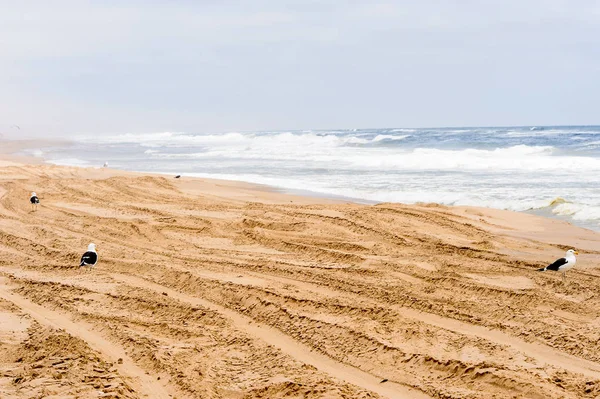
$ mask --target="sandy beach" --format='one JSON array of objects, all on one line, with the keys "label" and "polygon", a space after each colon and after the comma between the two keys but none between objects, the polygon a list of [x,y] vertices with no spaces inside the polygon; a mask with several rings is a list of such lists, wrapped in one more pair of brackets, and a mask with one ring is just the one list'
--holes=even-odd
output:
[{"label": "sandy beach", "polygon": [[[139,174],[107,169],[36,165],[4,156],[0,164],[0,398],[543,398],[591,398],[600,396],[600,234],[559,221],[521,213],[480,208],[382,203],[374,206],[283,194],[255,185],[236,182]],[[568,248],[579,249],[578,263],[563,285],[560,274],[534,271],[563,255]],[[97,245],[100,260],[94,271],[79,270],[79,259],[91,241]],[[28,200],[34,190],[42,203],[33,213]]]}]

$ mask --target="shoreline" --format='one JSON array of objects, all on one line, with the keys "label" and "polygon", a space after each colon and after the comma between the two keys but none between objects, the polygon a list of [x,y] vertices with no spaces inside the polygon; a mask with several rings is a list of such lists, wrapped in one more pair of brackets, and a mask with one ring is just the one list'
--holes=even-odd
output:
[{"label": "shoreline", "polygon": [[[591,249],[596,252],[596,240],[600,243],[600,232],[584,224],[578,224],[564,216],[551,214],[546,208],[521,211],[515,211],[496,208],[430,203],[417,203],[411,204],[378,202],[340,196],[306,190],[297,190],[238,180],[230,180],[183,175],[181,179],[173,180],[186,194],[220,197],[243,202],[258,202],[266,204],[321,205],[349,205],[371,207],[392,205],[418,209],[437,208],[443,209],[447,212],[465,217],[472,218],[476,225],[482,221],[484,226],[501,226],[500,230],[503,234],[515,230],[515,237],[530,239],[538,234],[548,243],[553,242],[559,245],[571,245],[575,247]],[[47,175],[58,175],[68,179],[87,179],[96,180],[114,177],[161,177],[167,179],[172,173],[134,171],[88,166],[67,166],[48,163],[43,158],[31,155],[21,155],[17,153],[32,147],[36,148],[64,145],[65,141],[27,139],[25,140],[13,140],[10,145],[2,147],[0,151],[0,169],[6,167],[42,167],[48,170]],[[8,140],[0,140],[2,144]],[[489,218],[492,222],[484,221]]]},{"label": "shoreline", "polygon": [[[181,178],[194,179],[199,179],[221,181],[236,183],[240,183],[252,185],[261,188],[266,191],[279,193],[285,195],[305,197],[315,199],[322,199],[328,201],[343,203],[351,203],[365,205],[375,205],[382,202],[365,200],[363,199],[325,193],[310,190],[292,189],[265,184],[250,182],[242,180],[236,180],[220,179],[212,177],[208,177],[198,176],[193,173],[189,175],[181,175]],[[172,177],[174,173],[160,172],[136,171],[127,171],[134,173],[141,173],[151,175],[169,176]]]},{"label": "shoreline", "polygon": [[9,161],[18,162],[26,164],[48,164],[44,158],[39,156],[24,154],[27,150],[34,150],[57,146],[63,146],[71,142],[67,140],[32,139],[10,139],[0,137],[0,161]]},{"label": "shoreline", "polygon": [[[316,202],[319,198],[329,202],[351,203],[369,206],[380,204],[386,201],[376,201],[309,190],[294,189],[242,180],[223,179],[212,177],[199,176],[191,172],[188,176],[182,174],[182,178],[224,182],[239,183],[251,185],[266,191],[275,192],[285,195],[304,197],[310,198]],[[398,202],[398,204],[420,206],[425,206],[433,204],[452,208],[453,207],[461,208],[466,207],[477,209],[482,209],[499,210],[521,214],[532,215],[548,219],[562,221],[574,226],[595,232],[600,232],[600,225],[592,221],[578,221],[563,215],[553,213],[550,206],[540,208],[536,208],[521,210],[515,210],[472,205],[446,204],[431,202],[424,202],[406,203]],[[173,176],[175,173],[167,172],[156,172],[116,169],[112,169],[130,173],[137,173],[149,175],[166,176]],[[92,166],[80,166],[62,165],[45,162],[43,163],[58,166],[85,168],[101,168]]]},{"label": "shoreline", "polygon": [[[101,167],[89,166],[75,166],[54,164],[44,159],[43,156],[27,155],[19,154],[27,150],[40,149],[46,147],[63,146],[69,144],[69,140],[23,139],[16,139],[0,138],[0,161],[10,161],[27,164],[48,165],[96,169]],[[310,202],[317,202],[319,198],[327,202],[352,203],[366,205],[375,205],[381,202],[319,192],[306,189],[293,189],[239,180],[231,180],[208,177],[193,176],[193,172],[189,177],[181,176],[187,179],[201,179],[209,181],[247,184],[262,190],[298,197],[310,198]],[[533,215],[553,220],[559,220],[581,228],[600,233],[600,227],[597,223],[575,220],[566,216],[554,214],[547,208],[538,208],[519,211],[506,210],[522,214]],[[121,170],[125,172],[164,176],[170,176],[174,173]],[[505,210],[507,209],[472,206],[470,207],[497,210]],[[443,206],[454,207],[463,207],[463,205],[454,205],[438,204]],[[410,205],[427,205],[428,203],[418,202]],[[109,167],[110,170],[120,170],[114,169]]]},{"label": "shoreline", "polygon": [[[9,161],[26,164],[45,165],[50,165],[79,168],[102,169],[101,167],[89,166],[75,166],[54,164],[44,159],[43,156],[27,155],[21,153],[27,150],[40,149],[46,147],[63,146],[71,142],[66,140],[28,139],[16,139],[0,138],[0,161]],[[204,181],[225,182],[229,185],[244,184],[267,191],[295,197],[305,197],[310,202],[318,202],[320,198],[325,202],[353,203],[364,205],[375,205],[381,202],[319,192],[306,189],[293,189],[239,180],[231,180],[208,177],[193,176],[193,172],[190,176],[181,175],[187,179],[200,179]],[[491,208],[480,206],[467,206],[477,209],[503,210],[522,214],[533,215],[549,219],[562,221],[574,226],[596,232],[600,232],[600,225],[592,222],[574,220],[566,216],[554,214],[547,208],[528,209],[520,211],[515,211],[498,208]],[[149,175],[170,176],[174,173],[160,172],[134,171],[109,168],[107,169],[129,173],[139,173]],[[430,203],[416,202],[408,205],[422,206]],[[449,207],[466,207],[462,205],[454,205],[438,204]]]},{"label": "shoreline", "polygon": [[[308,190],[293,190],[238,180],[227,180],[192,176],[175,179],[172,173],[130,171],[110,168],[87,166],[67,166],[48,163],[35,156],[6,155],[0,151],[0,168],[4,167],[19,166],[25,168],[31,166],[47,168],[51,175],[61,174],[62,178],[99,180],[114,177],[130,178],[159,177],[171,180],[186,194],[219,197],[242,202],[257,202],[267,204],[322,205],[346,205],[362,207],[393,206],[422,209],[443,209],[447,212],[472,219],[475,225],[488,218],[494,222],[484,222],[483,226],[491,225],[499,227],[503,234],[514,230],[516,237],[529,239],[540,233],[546,242],[596,250],[596,244],[590,246],[589,242],[599,241],[598,250],[600,252],[600,231],[576,224],[562,216],[552,217],[537,210],[517,211],[475,206],[449,205],[434,203],[417,203],[413,204],[374,202],[367,203],[358,199],[319,193]],[[593,238],[589,240],[585,235],[589,235]],[[45,142],[50,146],[52,141]]]},{"label": "shoreline", "polygon": [[[182,179],[198,179],[202,181],[226,182],[231,185],[242,184],[252,186],[259,190],[297,197],[306,197],[308,201],[318,203],[320,199],[325,203],[351,203],[360,205],[371,206],[384,203],[383,202],[343,196],[309,190],[293,189],[240,180],[221,179],[212,177],[195,176],[193,173],[188,176],[182,174]],[[531,215],[551,220],[556,220],[561,221],[573,226],[594,232],[600,233],[600,225],[590,222],[578,222],[566,216],[552,213],[549,207],[530,209],[519,211],[514,210],[481,206],[463,205],[452,205],[437,203],[417,202],[415,203],[397,203],[408,206],[423,206],[438,205],[451,208],[467,208],[496,210],[520,214]],[[174,173],[141,171],[114,169],[109,167],[108,169],[122,172],[155,176],[173,177]],[[86,166],[71,166],[54,164],[47,162],[43,162],[40,164],[87,169],[103,169],[102,167]]]}]

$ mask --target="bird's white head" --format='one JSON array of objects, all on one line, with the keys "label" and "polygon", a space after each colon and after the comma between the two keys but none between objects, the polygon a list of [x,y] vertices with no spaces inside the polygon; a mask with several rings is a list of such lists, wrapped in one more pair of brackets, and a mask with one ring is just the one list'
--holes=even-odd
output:
[{"label": "bird's white head", "polygon": [[31,194],[32,198],[33,196],[37,196],[35,192],[32,192]]},{"label": "bird's white head", "polygon": [[88,246],[88,251],[96,252],[96,244],[92,243],[91,242]]},{"label": "bird's white head", "polygon": [[566,252],[566,256],[570,256],[579,255],[578,251],[576,251],[572,249],[571,249]]}]

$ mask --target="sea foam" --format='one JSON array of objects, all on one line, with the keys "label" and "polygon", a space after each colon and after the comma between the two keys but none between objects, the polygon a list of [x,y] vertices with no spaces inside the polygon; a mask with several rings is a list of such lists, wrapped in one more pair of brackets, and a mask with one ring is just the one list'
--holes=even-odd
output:
[{"label": "sea foam", "polygon": [[[586,126],[582,127],[516,127],[500,128],[490,127],[434,129],[394,128],[387,129],[314,130],[196,134],[181,132],[135,133],[90,136],[79,139],[74,149],[45,153],[44,157],[55,163],[75,165],[100,165],[108,159],[114,168],[172,173],[248,181],[293,190],[303,190],[376,202],[434,202],[451,205],[474,205],[522,211],[546,208],[555,197],[563,196],[568,203],[552,205],[548,214],[574,221],[599,221],[596,207],[600,207],[600,127]],[[85,162],[77,158],[82,152],[89,156]]]}]

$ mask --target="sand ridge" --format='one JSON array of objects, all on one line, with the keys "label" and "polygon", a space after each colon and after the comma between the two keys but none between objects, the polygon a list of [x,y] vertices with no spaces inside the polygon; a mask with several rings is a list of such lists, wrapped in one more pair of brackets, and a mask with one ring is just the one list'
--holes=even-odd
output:
[{"label": "sand ridge", "polygon": [[[600,347],[597,326],[600,319],[599,273],[594,267],[600,250],[598,233],[528,215],[526,224],[520,214],[482,209],[420,205],[382,204],[371,206],[284,195],[250,184],[146,175],[100,169],[10,164],[0,167],[0,275],[4,276],[0,292],[0,320],[10,321],[10,332],[0,328],[0,336],[12,336],[0,345],[4,368],[10,377],[0,378],[0,393],[16,398],[41,393],[66,397],[88,392],[111,397],[246,398],[487,398],[491,397],[572,398],[600,396]],[[563,252],[566,245],[583,252],[564,285],[558,275],[534,270]],[[78,259],[91,241],[97,244],[100,261],[93,273],[77,270]],[[42,337],[57,336],[55,353],[34,362]],[[34,213],[27,207],[28,192],[35,190],[41,198],[40,209]],[[51,363],[68,361],[73,374],[57,373]],[[94,366],[108,377],[76,379],[75,375],[94,375]]]},{"label": "sand ridge", "polygon": [[163,386],[155,382],[155,380],[147,376],[125,353],[123,349],[111,343],[95,333],[84,323],[80,321],[75,322],[57,312],[42,307],[11,291],[4,280],[0,278],[0,298],[15,305],[39,323],[48,327],[60,330],[62,329],[70,335],[86,342],[94,349],[113,364],[117,364],[117,368],[120,374],[129,377],[141,395],[145,397],[154,398],[169,398],[170,396],[166,391]]}]

